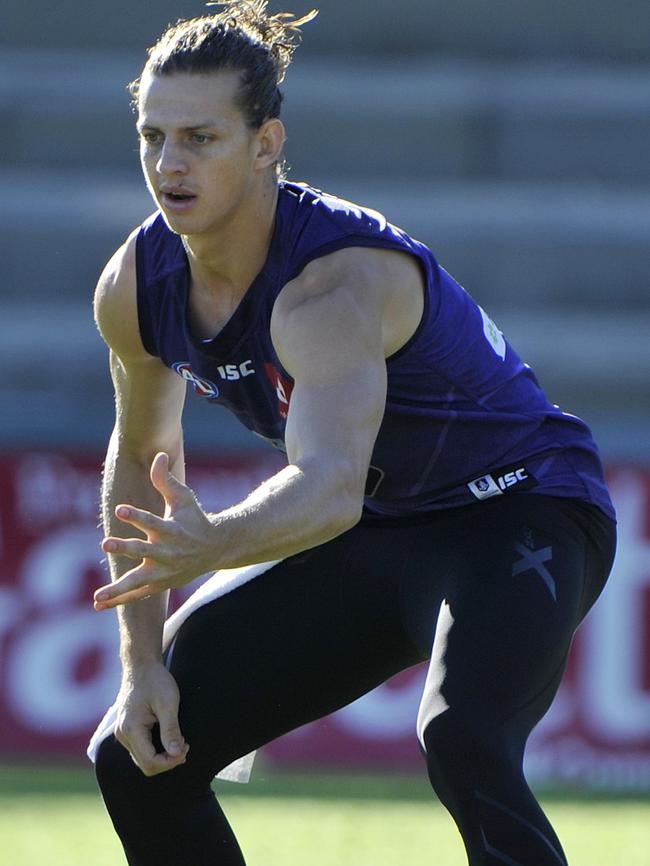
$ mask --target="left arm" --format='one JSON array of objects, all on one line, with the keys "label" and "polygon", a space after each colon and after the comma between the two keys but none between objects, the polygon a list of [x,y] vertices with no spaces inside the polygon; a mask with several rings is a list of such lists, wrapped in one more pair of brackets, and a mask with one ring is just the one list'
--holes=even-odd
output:
[{"label": "left arm", "polygon": [[272,320],[272,336],[279,358],[295,380],[285,434],[289,465],[261,485],[241,503],[216,514],[205,514],[190,489],[169,474],[166,455],[158,454],[152,467],[152,482],[165,499],[167,508],[162,518],[131,506],[119,506],[117,516],[146,533],[148,540],[108,538],[103,543],[104,551],[142,561],[131,572],[96,594],[97,608],[110,607],[184,584],[207,571],[284,558],[327,541],[353,526],[360,519],[368,466],[386,404],[386,339],[396,337],[384,323],[385,298],[390,295],[389,286],[382,293],[381,279],[385,269],[381,253],[354,250],[359,256],[338,254],[313,262],[278,297]]}]

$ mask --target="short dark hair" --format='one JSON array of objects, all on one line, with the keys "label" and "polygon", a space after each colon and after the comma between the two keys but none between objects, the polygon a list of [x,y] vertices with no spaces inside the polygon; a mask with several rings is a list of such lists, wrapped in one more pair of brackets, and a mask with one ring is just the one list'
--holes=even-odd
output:
[{"label": "short dark hair", "polygon": [[294,51],[301,38],[300,27],[318,15],[316,9],[299,19],[287,12],[267,15],[268,0],[226,0],[206,4],[225,8],[217,14],[179,21],[167,29],[148,53],[148,58],[140,77],[129,85],[129,90],[136,104],[142,75],[147,72],[158,77],[178,73],[206,73],[220,71],[238,71],[242,80],[237,99],[248,125],[258,130],[267,119],[279,117],[283,97],[279,87],[284,78]]}]

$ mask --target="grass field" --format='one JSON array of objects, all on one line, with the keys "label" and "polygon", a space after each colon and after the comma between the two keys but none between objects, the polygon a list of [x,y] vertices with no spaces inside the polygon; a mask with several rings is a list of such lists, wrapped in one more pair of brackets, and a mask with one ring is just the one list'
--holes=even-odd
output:
[{"label": "grass field", "polygon": [[[219,797],[237,833],[250,866],[452,866],[465,866],[466,862],[458,833],[443,808],[434,801],[424,779],[384,777],[285,775],[272,774],[259,767],[250,786],[218,783]],[[31,866],[43,862],[51,866],[122,866],[125,862],[97,794],[91,772],[86,768],[3,766],[0,775],[0,833],[2,861],[13,866]],[[572,866],[650,866],[650,799],[610,798],[580,798],[556,795],[543,798],[544,805],[563,842]]]}]

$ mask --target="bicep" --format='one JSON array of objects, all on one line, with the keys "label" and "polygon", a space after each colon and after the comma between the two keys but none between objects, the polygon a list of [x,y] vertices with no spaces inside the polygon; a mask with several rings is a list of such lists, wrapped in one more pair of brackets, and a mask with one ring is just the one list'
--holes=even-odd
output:
[{"label": "bicep", "polygon": [[280,310],[274,324],[274,340],[280,359],[295,382],[290,404],[285,437],[289,459],[298,464],[319,461],[348,473],[357,489],[363,489],[372,450],[384,414],[386,394],[386,370],[382,341],[380,313],[362,304],[355,293],[342,284],[331,290],[302,300],[288,310]]}]

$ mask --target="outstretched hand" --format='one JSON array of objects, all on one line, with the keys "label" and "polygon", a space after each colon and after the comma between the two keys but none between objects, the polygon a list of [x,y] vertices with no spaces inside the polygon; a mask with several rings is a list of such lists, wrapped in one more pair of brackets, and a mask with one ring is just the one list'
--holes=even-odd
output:
[{"label": "outstretched hand", "polygon": [[97,590],[94,596],[94,606],[97,611],[142,599],[164,590],[182,586],[214,567],[215,550],[214,529],[191,489],[174,477],[169,470],[169,456],[161,452],[156,455],[152,463],[150,475],[152,484],[164,499],[165,509],[162,517],[130,505],[118,505],[115,512],[118,518],[143,532],[147,538],[123,538],[112,536],[103,539],[101,546],[104,552],[114,555],[128,557],[140,563],[114,582]]}]

